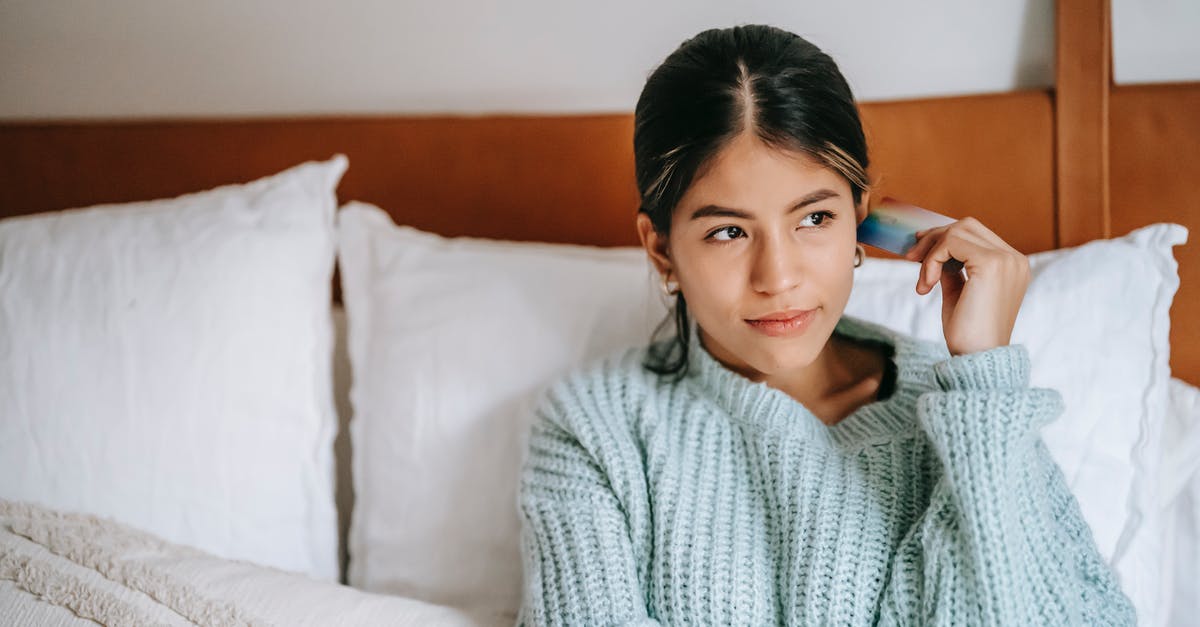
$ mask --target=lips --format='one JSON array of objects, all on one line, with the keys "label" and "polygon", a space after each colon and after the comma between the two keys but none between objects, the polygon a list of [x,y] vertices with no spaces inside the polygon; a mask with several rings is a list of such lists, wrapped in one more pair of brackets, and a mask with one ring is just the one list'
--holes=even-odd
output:
[{"label": "lips", "polygon": [[770,313],[758,318],[745,320],[752,328],[768,336],[778,337],[801,334],[809,327],[818,310],[814,309],[810,310],[790,309]]},{"label": "lips", "polygon": [[784,321],[793,319],[798,316],[807,314],[816,310],[789,309],[787,310],[774,312],[748,321],[760,322],[775,321]]}]

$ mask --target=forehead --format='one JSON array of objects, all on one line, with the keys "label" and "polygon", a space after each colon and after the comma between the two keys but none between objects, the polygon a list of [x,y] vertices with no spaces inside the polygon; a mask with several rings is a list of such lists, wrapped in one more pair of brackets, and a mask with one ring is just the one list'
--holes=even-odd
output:
[{"label": "forehead", "polygon": [[680,202],[680,206],[698,202],[716,202],[719,198],[729,203],[736,199],[745,199],[746,209],[754,209],[754,198],[769,202],[776,196],[795,196],[824,186],[840,193],[849,193],[849,184],[835,171],[804,152],[785,150],[768,145],[751,133],[743,133],[729,142],[700,170]]}]

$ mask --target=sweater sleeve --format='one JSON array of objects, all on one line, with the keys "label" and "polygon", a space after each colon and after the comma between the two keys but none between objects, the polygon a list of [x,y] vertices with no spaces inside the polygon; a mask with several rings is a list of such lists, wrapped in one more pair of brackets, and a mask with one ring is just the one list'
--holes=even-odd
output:
[{"label": "sweater sleeve", "polygon": [[939,389],[922,394],[918,402],[918,419],[942,469],[933,487],[928,508],[902,541],[892,566],[882,605],[881,624],[1094,625],[1134,625],[1135,610],[1102,557],[1062,472],[1044,444],[1038,429],[1056,418],[1065,408],[1057,390],[1029,386],[1030,364],[1027,348],[1019,344],[951,357],[933,365]]},{"label": "sweater sleeve", "polygon": [[651,626],[660,624],[648,616],[641,571],[626,505],[613,488],[614,482],[629,483],[622,471],[627,465],[616,463],[626,445],[609,430],[598,428],[602,416],[594,393],[565,383],[551,388],[536,414],[520,476],[519,502],[524,583],[517,625],[608,625]]}]

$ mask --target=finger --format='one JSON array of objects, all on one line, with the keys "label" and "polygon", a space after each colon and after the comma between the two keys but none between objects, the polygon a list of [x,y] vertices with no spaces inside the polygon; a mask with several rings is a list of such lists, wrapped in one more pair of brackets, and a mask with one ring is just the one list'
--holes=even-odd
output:
[{"label": "finger", "polygon": [[927,234],[919,236],[915,244],[908,249],[904,254],[905,258],[914,260],[918,260],[922,259],[927,251],[940,236],[937,234]]},{"label": "finger", "polygon": [[921,261],[926,257],[929,249],[937,245],[943,238],[952,235],[963,237],[974,242],[982,247],[992,247],[990,243],[975,233],[953,223],[953,224],[926,230],[922,239],[905,254],[906,258]]},{"label": "finger", "polygon": [[917,237],[917,241],[904,255],[906,258],[918,260],[923,259],[929,248],[937,242],[941,235],[948,229],[948,225],[941,227],[936,227],[919,231],[913,234]]},{"label": "finger", "polygon": [[[966,281],[964,277],[964,273],[959,270],[958,271],[950,272],[943,271],[940,282],[942,287],[942,299],[952,305],[956,303],[965,285]],[[948,262],[944,268],[948,268],[952,265]]]},{"label": "finger", "polygon": [[909,250],[904,256],[922,262],[931,248],[937,245],[938,241],[951,235],[973,241],[981,247],[995,247],[991,242],[964,225],[959,225],[959,221],[942,227],[926,229],[927,235]]},{"label": "finger", "polygon": [[931,290],[938,282],[942,273],[957,273],[970,260],[976,258],[989,249],[982,246],[972,239],[965,238],[956,234],[949,234],[931,249],[924,259],[922,269],[922,283],[926,291]]}]

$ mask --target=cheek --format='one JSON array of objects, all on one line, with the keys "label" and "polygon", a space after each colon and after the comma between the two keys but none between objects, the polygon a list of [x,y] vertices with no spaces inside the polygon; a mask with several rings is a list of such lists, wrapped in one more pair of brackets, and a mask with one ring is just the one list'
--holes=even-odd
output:
[{"label": "cheek", "polygon": [[686,257],[677,257],[681,284],[700,292],[719,298],[720,294],[736,294],[745,280],[741,262],[726,255],[712,254],[704,254],[706,251],[696,251]]},{"label": "cheek", "polygon": [[738,310],[745,293],[746,279],[745,273],[739,262],[730,259],[728,255],[710,254],[715,251],[690,250],[685,254],[677,254],[675,258],[677,263],[679,280],[692,315],[702,322],[706,320],[711,323],[727,318]]}]

